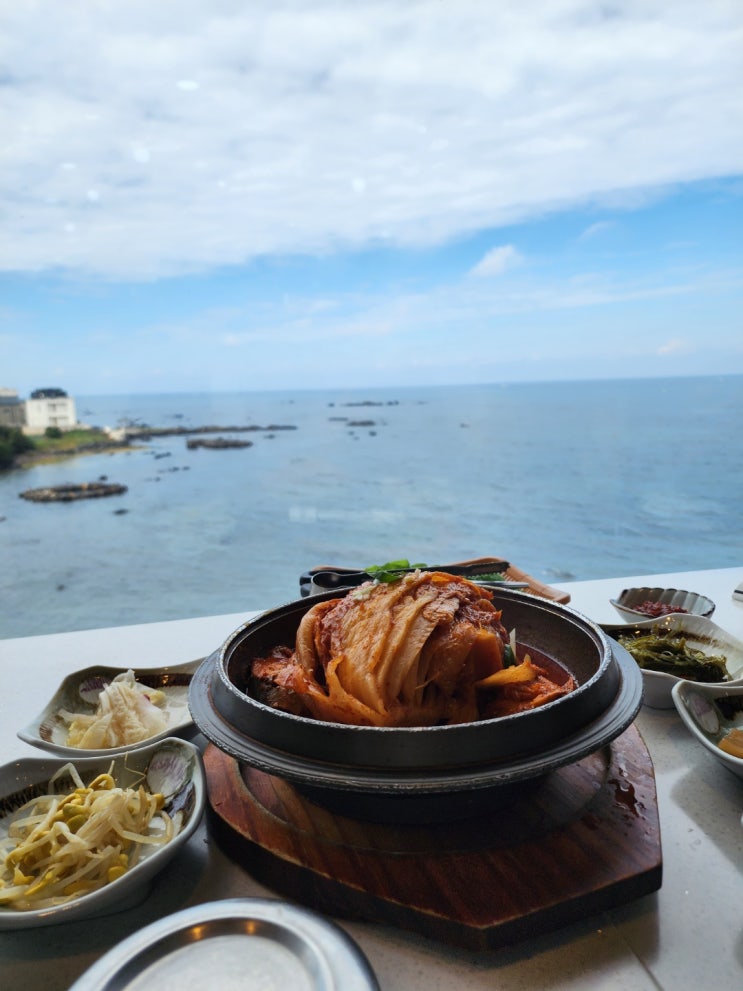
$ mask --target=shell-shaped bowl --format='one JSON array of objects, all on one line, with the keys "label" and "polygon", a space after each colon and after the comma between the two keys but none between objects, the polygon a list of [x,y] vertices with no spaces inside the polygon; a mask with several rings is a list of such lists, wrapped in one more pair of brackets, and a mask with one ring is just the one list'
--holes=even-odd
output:
[{"label": "shell-shaped bowl", "polygon": [[[98,692],[125,669],[99,665],[95,665],[68,675],[37,716],[16,733],[18,737],[31,745],[58,755],[73,758],[89,756],[111,756],[126,752],[132,748],[131,744],[114,748],[88,749],[72,747],[67,744],[68,724],[60,714],[61,710],[86,714],[95,712]],[[135,679],[140,683],[161,691],[166,695],[166,701],[163,712],[168,722],[165,730],[142,741],[137,746],[147,745],[169,736],[188,736],[193,730],[193,723],[188,705],[188,690],[193,675],[201,662],[201,658],[190,662],[169,667],[133,669]]]},{"label": "shell-shaped bowl", "polygon": [[697,615],[709,618],[715,610],[715,603],[707,597],[694,592],[670,588],[637,587],[623,590],[617,598],[611,598],[610,602],[619,613],[628,621],[652,618],[663,618],[663,613],[656,616],[637,608],[648,602],[678,610],[683,610],[679,614]]},{"label": "shell-shaped bowl", "polygon": [[0,767],[0,837],[7,837],[10,817],[30,799],[46,794],[51,777],[67,764],[74,764],[84,784],[110,769],[118,787],[136,787],[141,781],[151,791],[161,790],[165,796],[165,811],[182,814],[181,830],[165,844],[143,844],[140,859],[126,873],[97,890],[73,898],[57,906],[34,910],[17,910],[0,904],[0,930],[29,928],[94,917],[126,909],[139,902],[146,895],[151,879],[168,864],[197,828],[205,807],[206,797],[205,773],[199,750],[192,743],[176,738],[168,738],[114,757],[83,757],[71,761],[56,757],[25,758]]},{"label": "shell-shaped bowl", "polygon": [[[702,685],[682,680],[675,685],[672,691],[673,702],[682,720],[692,735],[721,763],[739,777],[743,777],[743,684],[711,685]],[[722,750],[720,743],[732,733],[739,738],[737,748],[741,756]]]},{"label": "shell-shaped bowl", "polygon": [[[665,630],[683,632],[689,646],[708,655],[725,655],[730,678],[727,685],[743,677],[743,643],[729,634],[712,621],[701,616],[675,613],[656,619],[645,619],[631,624],[601,624],[603,630],[614,639],[621,637],[644,636],[658,628]],[[677,683],[684,680],[665,672],[643,669],[643,704],[652,708],[673,709],[672,690]]]}]

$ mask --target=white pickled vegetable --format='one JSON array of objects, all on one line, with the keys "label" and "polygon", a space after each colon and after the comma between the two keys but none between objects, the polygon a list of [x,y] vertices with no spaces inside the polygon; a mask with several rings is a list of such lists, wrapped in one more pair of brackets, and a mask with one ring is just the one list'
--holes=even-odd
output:
[{"label": "white pickled vegetable", "polygon": [[161,707],[165,701],[164,693],[156,689],[150,689],[136,681],[133,671],[129,670],[118,675],[100,692],[95,714],[72,713],[62,709],[60,714],[69,724],[67,746],[83,749],[104,749],[130,745],[144,741],[166,730],[169,722]]}]

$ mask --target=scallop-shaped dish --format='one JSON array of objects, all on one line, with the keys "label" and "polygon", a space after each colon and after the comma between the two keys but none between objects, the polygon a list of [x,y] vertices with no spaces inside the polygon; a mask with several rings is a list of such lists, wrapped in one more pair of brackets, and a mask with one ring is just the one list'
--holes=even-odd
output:
[{"label": "scallop-shaped dish", "polygon": [[[114,755],[171,736],[188,736],[194,729],[188,703],[188,693],[191,680],[202,659],[176,666],[147,669],[124,669],[104,666],[92,666],[67,676],[39,715],[16,734],[25,742],[58,755],[74,758],[82,756]],[[137,731],[132,728],[133,720],[126,733],[116,730],[116,723],[108,730],[103,729],[102,710],[109,710],[117,705],[132,704],[138,706]],[[119,689],[115,703],[111,705],[112,685]]]},{"label": "scallop-shaped dish", "polygon": [[[205,776],[200,753],[194,744],[177,738],[168,738],[115,757],[83,757],[70,762],[56,757],[28,758],[9,763],[0,769],[0,930],[30,928],[107,914],[134,906],[146,895],[150,881],[178,852],[195,830],[203,814],[206,798]],[[108,830],[127,821],[127,830],[143,839],[124,841]],[[32,815],[44,813],[51,818],[46,836],[31,820]],[[34,854],[28,855],[30,829],[36,828]],[[121,850],[102,852],[106,844],[121,844]]]},{"label": "scallop-shaped dish", "polygon": [[[681,680],[698,682],[703,677],[706,681],[730,683],[743,678],[743,643],[729,634],[712,621],[701,616],[673,613],[658,619],[646,619],[632,624],[600,624],[604,632],[624,646],[640,665],[643,679],[643,703],[652,708],[673,709],[674,703],[671,695],[673,687]],[[707,669],[697,677],[693,677],[693,670],[687,672],[683,678],[664,670],[655,670],[648,666],[646,649],[647,643],[646,638],[654,636],[666,637],[680,644],[676,637],[682,638],[684,647],[695,656],[701,655],[725,659],[725,668],[719,676],[715,667]],[[669,652],[669,661],[673,663],[674,655]]]},{"label": "scallop-shaped dish", "polygon": [[692,734],[716,759],[739,777],[743,777],[743,684],[727,685],[701,685],[688,682],[679,682],[672,690],[673,702],[682,720]]},{"label": "scallop-shaped dish", "polygon": [[617,598],[611,598],[610,602],[614,607],[626,620],[631,621],[648,618],[661,618],[665,615],[677,613],[710,617],[715,610],[715,603],[707,597],[694,592],[670,588],[648,587],[637,587],[623,590]]}]

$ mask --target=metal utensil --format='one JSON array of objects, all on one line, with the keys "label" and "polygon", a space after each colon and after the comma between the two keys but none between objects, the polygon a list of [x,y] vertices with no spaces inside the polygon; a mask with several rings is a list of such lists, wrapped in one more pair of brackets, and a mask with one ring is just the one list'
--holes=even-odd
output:
[{"label": "metal utensil", "polygon": [[[319,568],[303,574],[300,579],[300,589],[302,596],[318,594],[325,591],[355,587],[376,577],[373,573],[361,570],[338,568]],[[462,565],[437,565],[424,567],[428,571],[440,571],[458,576],[465,577],[474,582],[488,588],[504,588],[524,589],[529,587],[528,582],[513,581],[506,579],[494,579],[490,577],[482,577],[506,573],[510,565],[508,561],[499,561]],[[396,569],[391,568],[389,573],[403,575],[419,569],[413,567]]]}]

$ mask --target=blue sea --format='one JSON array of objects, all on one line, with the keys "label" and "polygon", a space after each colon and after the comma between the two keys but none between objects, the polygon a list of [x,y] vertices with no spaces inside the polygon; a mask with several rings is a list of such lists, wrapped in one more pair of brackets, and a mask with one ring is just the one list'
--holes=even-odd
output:
[{"label": "blue sea", "polygon": [[[739,565],[743,559],[741,512],[743,505],[743,376],[728,376],[323,392],[75,396],[78,418],[89,425],[116,427],[128,421],[158,427],[238,426],[293,427],[219,436],[253,440],[250,448],[188,450],[185,437],[158,437],[128,452],[87,455],[0,474],[0,638],[269,608],[299,596],[299,574],[317,564],[364,566],[402,557],[437,565],[484,555],[501,555],[541,580],[550,582]],[[32,503],[18,497],[24,489],[105,479],[128,486],[125,495],[63,504]]]}]

